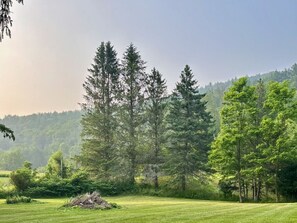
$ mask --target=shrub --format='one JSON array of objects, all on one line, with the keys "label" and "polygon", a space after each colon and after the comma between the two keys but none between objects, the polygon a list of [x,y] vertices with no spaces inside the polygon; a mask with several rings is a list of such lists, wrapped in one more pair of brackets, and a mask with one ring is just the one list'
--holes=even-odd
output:
[{"label": "shrub", "polygon": [[32,170],[32,164],[26,161],[25,161],[23,167],[15,171],[11,172],[10,176],[10,180],[17,190],[17,191],[21,192],[27,189],[32,183],[35,176],[35,171]]},{"label": "shrub", "polygon": [[47,197],[57,197],[56,192],[52,191],[47,189],[47,187],[41,186],[34,186],[29,188],[23,192],[24,195],[36,198]]},{"label": "shrub", "polygon": [[10,190],[2,189],[0,187],[0,199],[4,199],[10,196],[12,196],[16,193],[15,192],[14,190]]},{"label": "shrub", "polygon": [[32,201],[33,200],[29,197],[14,195],[16,196],[11,196],[6,198],[6,203],[9,204],[24,203],[31,203]]},{"label": "shrub", "polygon": [[9,174],[7,173],[0,173],[0,177],[7,178],[9,177]]}]

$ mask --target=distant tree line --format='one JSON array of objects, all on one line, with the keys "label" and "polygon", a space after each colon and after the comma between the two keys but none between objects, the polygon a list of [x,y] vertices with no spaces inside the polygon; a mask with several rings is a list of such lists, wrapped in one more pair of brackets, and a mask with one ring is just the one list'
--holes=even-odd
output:
[{"label": "distant tree line", "polygon": [[2,123],[14,130],[15,141],[5,139],[7,138],[0,137],[0,169],[9,170],[15,170],[23,165],[23,162],[27,160],[32,163],[33,168],[45,166],[47,164],[48,160],[52,153],[60,149],[65,155],[65,157],[73,157],[80,152],[80,135],[81,129],[80,125],[81,115],[81,111],[74,111],[72,112],[35,114],[27,116],[7,116],[0,121]]}]

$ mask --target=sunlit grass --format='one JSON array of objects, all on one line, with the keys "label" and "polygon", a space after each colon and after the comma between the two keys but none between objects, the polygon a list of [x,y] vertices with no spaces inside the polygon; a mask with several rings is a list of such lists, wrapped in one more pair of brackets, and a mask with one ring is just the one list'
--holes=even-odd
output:
[{"label": "sunlit grass", "polygon": [[5,174],[5,175],[9,175],[11,172],[12,171],[4,170],[0,170],[0,175]]},{"label": "sunlit grass", "polygon": [[8,177],[11,172],[12,171],[0,170],[0,187],[2,186],[6,186],[10,185],[9,177]]},{"label": "sunlit grass", "polygon": [[228,202],[206,201],[171,198],[165,198],[138,196],[126,196],[124,197],[113,197],[107,198],[108,201],[118,203],[123,208],[102,211],[94,210],[68,209],[58,208],[65,203],[67,199],[38,199],[43,203],[38,203],[9,205],[5,204],[4,200],[0,200],[0,222],[33,222],[56,222],[54,223],[63,222],[127,222],[131,223],[148,222],[213,222],[220,222],[224,223],[231,222],[243,222],[280,223],[297,222],[297,204],[293,203],[269,204],[243,204]]},{"label": "sunlit grass", "polygon": [[7,177],[0,177],[0,185],[8,185],[9,183],[9,178]]}]

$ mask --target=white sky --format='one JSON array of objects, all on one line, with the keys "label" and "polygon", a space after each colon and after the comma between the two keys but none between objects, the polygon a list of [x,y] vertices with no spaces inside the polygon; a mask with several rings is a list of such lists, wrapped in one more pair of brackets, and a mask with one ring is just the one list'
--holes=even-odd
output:
[{"label": "white sky", "polygon": [[138,49],[143,58],[147,63],[148,71],[155,66],[166,78],[170,90],[173,89],[185,64],[189,64],[201,86],[210,82],[223,81],[237,76],[250,75],[280,69],[288,68],[297,61],[297,1],[291,0],[278,1],[270,0],[253,0],[247,1],[225,0],[188,0],[184,1],[162,0],[125,0],[52,0],[48,1],[24,0],[24,6],[14,3],[13,16],[12,39],[6,37],[0,44],[0,117],[9,114],[23,115],[40,112],[61,111],[79,109],[78,103],[82,101],[83,90],[82,86],[96,50],[101,41],[111,41],[121,58],[126,47],[132,42]]}]

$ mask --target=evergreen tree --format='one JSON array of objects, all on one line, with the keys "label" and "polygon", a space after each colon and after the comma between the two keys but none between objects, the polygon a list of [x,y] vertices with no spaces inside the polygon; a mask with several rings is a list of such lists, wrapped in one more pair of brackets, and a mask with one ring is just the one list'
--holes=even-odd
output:
[{"label": "evergreen tree", "polygon": [[14,132],[10,129],[4,125],[2,124],[0,124],[0,132],[3,134],[4,138],[7,137],[10,139],[11,139],[15,140]]},{"label": "evergreen tree", "polygon": [[187,178],[196,174],[200,171],[205,169],[205,165],[207,161],[207,154],[212,136],[209,130],[212,123],[211,116],[206,110],[206,102],[202,101],[205,94],[200,94],[198,90],[197,83],[189,66],[186,65],[180,76],[180,82],[177,83],[172,95],[169,107],[169,113],[167,118],[168,126],[168,156],[167,164],[169,173],[180,186],[183,192],[186,190]]},{"label": "evergreen tree", "polygon": [[85,103],[81,104],[85,113],[84,114],[81,122],[82,126],[82,148],[81,157],[82,165],[88,169],[95,177],[110,181],[114,176],[114,169],[116,165],[116,149],[115,142],[116,120],[115,114],[118,101],[119,71],[117,55],[110,42],[104,43],[103,41],[97,51],[92,68],[88,70],[89,74],[83,86],[86,92],[85,99]]},{"label": "evergreen tree", "polygon": [[[11,37],[11,32],[10,28],[12,25],[13,19],[12,21],[11,15],[11,11],[10,9],[12,5],[13,1],[11,0],[0,0],[0,43],[4,37],[4,33],[5,34],[10,37]],[[23,4],[23,0],[16,0],[16,2],[21,3]]]},{"label": "evergreen tree", "polygon": [[149,163],[152,164],[152,169],[154,173],[154,184],[156,190],[159,185],[158,179],[158,175],[160,171],[160,166],[163,162],[163,158],[161,153],[162,151],[162,145],[164,144],[165,124],[165,112],[166,104],[164,100],[166,95],[166,83],[159,71],[153,68],[150,75],[149,74],[146,82],[147,84],[147,95],[148,93],[147,101],[148,105],[146,106],[146,110],[148,118],[148,129],[150,145],[149,158]]},{"label": "evergreen tree", "polygon": [[143,118],[143,109],[144,95],[146,74],[145,73],[145,64],[136,48],[132,43],[126,50],[123,57],[122,64],[122,78],[121,82],[122,86],[121,99],[121,120],[122,146],[123,150],[122,153],[123,159],[126,164],[126,174],[130,182],[134,185],[136,173],[137,167],[137,161],[139,149],[139,140],[141,128],[144,121]]}]

